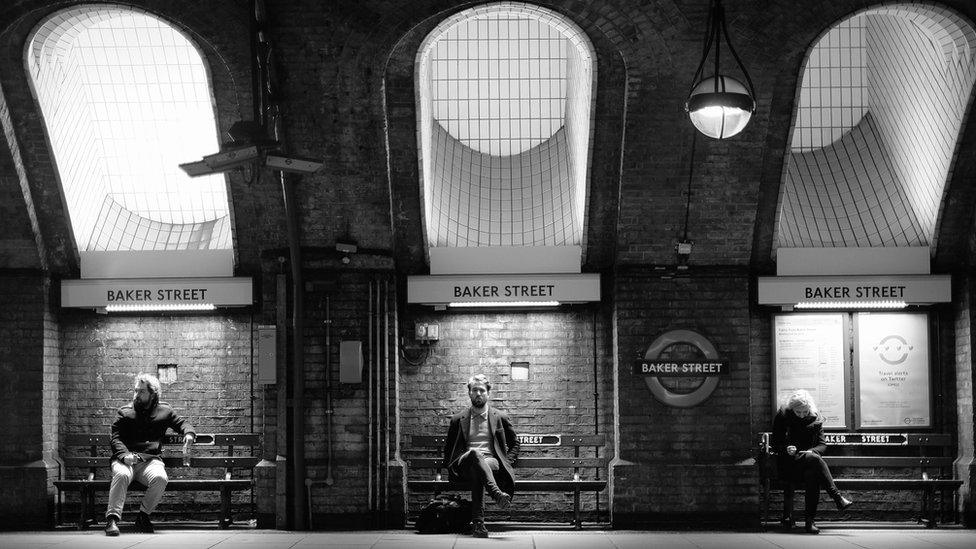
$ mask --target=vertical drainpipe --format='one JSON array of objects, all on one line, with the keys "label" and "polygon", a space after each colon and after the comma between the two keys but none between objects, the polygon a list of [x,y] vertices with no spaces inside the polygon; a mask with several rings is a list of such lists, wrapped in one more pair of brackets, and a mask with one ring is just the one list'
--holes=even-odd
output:
[{"label": "vertical drainpipe", "polygon": [[[293,524],[295,530],[307,530],[304,492],[306,472],[304,447],[305,437],[304,340],[304,285],[302,273],[302,258],[300,244],[299,214],[295,197],[295,183],[293,178],[282,172],[280,176],[285,205],[290,258],[292,269],[292,294],[293,298],[292,315],[293,341],[293,379],[292,392],[293,412],[292,416],[293,424],[292,452],[293,456]],[[275,125],[277,139],[280,126],[280,117]]]},{"label": "vertical drainpipe", "polygon": [[[306,474],[304,447],[305,430],[304,419],[304,286],[302,274],[302,260],[300,244],[300,219],[295,196],[296,178],[280,171],[280,176],[286,220],[291,269],[293,365],[292,372],[292,446],[291,450],[292,466],[292,525],[295,530],[306,530],[305,480]],[[266,8],[263,0],[253,0],[252,44],[258,70],[254,76],[257,81],[255,101],[255,120],[260,122],[263,128],[268,129],[268,115],[272,116],[273,139],[283,145],[283,122],[277,105],[271,46],[264,26],[266,22]]]}]

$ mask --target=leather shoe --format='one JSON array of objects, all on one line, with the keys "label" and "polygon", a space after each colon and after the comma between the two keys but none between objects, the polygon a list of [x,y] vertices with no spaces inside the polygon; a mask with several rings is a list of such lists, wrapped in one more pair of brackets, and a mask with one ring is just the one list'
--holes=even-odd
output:
[{"label": "leather shoe", "polygon": [[120,533],[117,523],[120,519],[112,514],[107,517],[107,523],[105,529],[105,534],[108,536],[118,536]]},{"label": "leather shoe", "polygon": [[478,538],[488,538],[489,536],[488,532],[483,521],[475,521],[472,525],[472,531],[471,536]]},{"label": "leather shoe", "polygon": [[805,527],[805,531],[810,534],[819,534],[820,530],[813,521],[806,521]]},{"label": "leather shoe", "polygon": [[137,530],[144,533],[154,533],[154,529],[148,514],[140,511],[136,519],[135,524]]},{"label": "leather shoe", "polygon": [[853,502],[842,495],[838,494],[833,498],[838,510],[842,511],[846,509],[851,506]]},{"label": "leather shoe", "polygon": [[493,499],[500,509],[506,509],[510,506],[512,499],[511,495],[500,491]]}]

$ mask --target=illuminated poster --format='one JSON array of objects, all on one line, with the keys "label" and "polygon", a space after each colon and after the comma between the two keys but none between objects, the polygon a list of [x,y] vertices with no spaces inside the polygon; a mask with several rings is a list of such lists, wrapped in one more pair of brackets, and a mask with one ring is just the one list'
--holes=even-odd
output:
[{"label": "illuminated poster", "polygon": [[885,313],[858,313],[856,317],[856,363],[859,391],[858,424],[864,428],[886,428],[931,427],[931,420],[928,327],[927,314]]},{"label": "illuminated poster", "polygon": [[847,428],[847,405],[845,375],[846,370],[845,359],[847,346],[844,328],[845,314],[785,314],[774,316],[774,389],[775,393],[774,406],[780,405],[792,391],[803,388],[812,394],[823,417],[825,427]]}]

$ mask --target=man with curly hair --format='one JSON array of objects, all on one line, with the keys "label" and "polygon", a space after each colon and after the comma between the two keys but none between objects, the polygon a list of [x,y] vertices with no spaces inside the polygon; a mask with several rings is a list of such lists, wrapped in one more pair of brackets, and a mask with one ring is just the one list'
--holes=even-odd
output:
[{"label": "man with curly hair", "polygon": [[183,453],[187,453],[196,436],[195,429],[168,404],[160,401],[161,388],[159,380],[151,374],[141,373],[135,378],[132,402],[119,408],[111,430],[112,465],[112,477],[106,514],[106,536],[119,536],[118,523],[121,519],[122,511],[129,485],[134,480],[147,487],[135,525],[140,532],[153,533],[153,526],[149,517],[161,499],[167,483],[168,478],[161,455],[161,451],[167,429],[171,429],[183,435]]}]

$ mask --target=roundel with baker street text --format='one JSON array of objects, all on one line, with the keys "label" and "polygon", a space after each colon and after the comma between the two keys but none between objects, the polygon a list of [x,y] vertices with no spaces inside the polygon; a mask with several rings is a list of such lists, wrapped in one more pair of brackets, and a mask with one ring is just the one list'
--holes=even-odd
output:
[{"label": "roundel with baker street text", "polygon": [[[688,329],[676,329],[661,334],[649,345],[642,359],[637,361],[634,368],[634,374],[643,377],[644,382],[657,400],[668,406],[684,408],[697,406],[706,400],[718,386],[720,377],[729,373],[729,361],[721,359],[715,346],[703,335],[696,331]],[[704,358],[686,359],[671,358],[670,350],[677,345],[686,345],[696,348]],[[705,378],[702,383],[689,391],[680,391],[675,385],[676,378]]]}]

